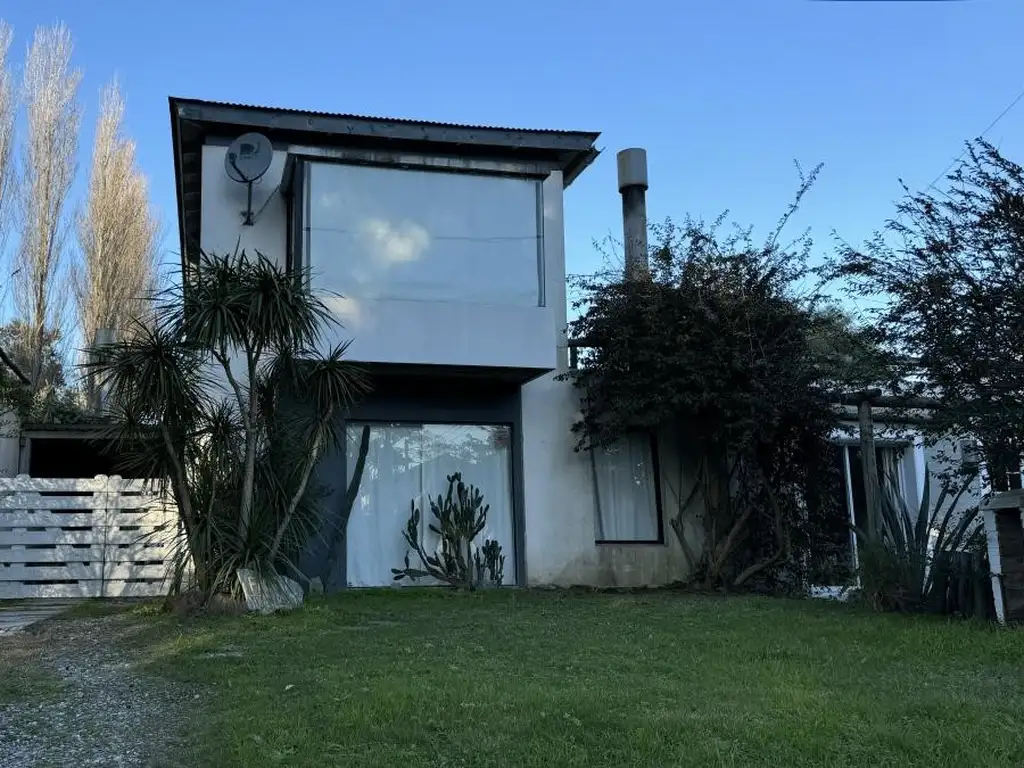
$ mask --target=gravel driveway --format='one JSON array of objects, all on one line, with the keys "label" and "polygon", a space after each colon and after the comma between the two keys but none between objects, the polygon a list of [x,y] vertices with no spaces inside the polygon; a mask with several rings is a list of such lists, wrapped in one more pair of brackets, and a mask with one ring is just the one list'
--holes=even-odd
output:
[{"label": "gravel driveway", "polygon": [[45,768],[61,766],[183,766],[181,735],[187,712],[199,704],[197,693],[140,674],[130,654],[117,646],[116,639],[131,631],[132,623],[121,615],[98,618],[59,618],[34,626],[30,630],[0,637],[0,660],[22,685],[7,694],[7,703],[0,687],[0,768]]}]

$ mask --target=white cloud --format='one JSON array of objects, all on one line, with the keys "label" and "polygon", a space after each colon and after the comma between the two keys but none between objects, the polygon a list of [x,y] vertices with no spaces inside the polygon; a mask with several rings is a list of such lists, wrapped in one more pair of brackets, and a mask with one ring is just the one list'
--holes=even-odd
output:
[{"label": "white cloud", "polygon": [[361,224],[360,233],[371,249],[375,260],[383,264],[406,263],[418,260],[430,245],[430,236],[427,230],[420,225],[407,221],[395,226],[383,219],[367,219]]},{"label": "white cloud", "polygon": [[340,207],[341,199],[341,195],[337,192],[326,192],[321,194],[318,203],[318,208],[327,209],[331,209],[336,207]]},{"label": "white cloud", "polygon": [[321,297],[323,302],[336,317],[346,331],[351,332],[357,331],[360,327],[363,319],[359,304],[356,300],[347,297],[326,295]]}]

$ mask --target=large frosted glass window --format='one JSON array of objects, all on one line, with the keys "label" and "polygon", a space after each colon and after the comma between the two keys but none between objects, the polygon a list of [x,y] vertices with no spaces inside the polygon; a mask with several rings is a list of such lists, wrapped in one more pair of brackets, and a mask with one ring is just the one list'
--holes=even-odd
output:
[{"label": "large frosted glass window", "polygon": [[309,198],[308,245],[313,287],[321,287],[351,299],[392,299],[534,306],[541,304],[541,234],[538,221],[540,182],[519,178],[341,164],[321,163],[311,166]]},{"label": "large frosted glass window", "polygon": [[658,492],[654,458],[654,442],[648,434],[632,433],[610,446],[592,449],[591,455],[596,507],[596,541],[601,542],[624,542],[661,543],[659,519]]},{"label": "large frosted glass window", "polygon": [[[488,538],[501,544],[505,560],[503,584],[515,584],[515,564],[509,427],[441,424],[414,425],[402,424],[371,424],[369,449],[358,494],[347,529],[347,573],[349,586],[381,586],[393,584],[392,568],[402,567],[407,549],[402,533],[414,502],[424,515],[419,529],[426,552],[439,550],[440,540],[426,525],[433,521],[427,498],[445,494],[448,475],[461,471],[464,482],[477,486],[490,508],[485,529],[477,537],[476,544],[481,547]],[[348,472],[353,472],[363,425],[351,424],[346,433]],[[420,565],[413,552],[409,562],[414,566]],[[422,579],[414,583],[431,583]]]}]

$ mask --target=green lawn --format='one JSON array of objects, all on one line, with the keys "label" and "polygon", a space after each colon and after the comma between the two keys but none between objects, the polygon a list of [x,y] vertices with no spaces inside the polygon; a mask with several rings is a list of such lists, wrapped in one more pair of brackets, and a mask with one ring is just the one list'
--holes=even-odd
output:
[{"label": "green lawn", "polygon": [[140,636],[149,671],[201,686],[192,735],[198,753],[187,760],[209,766],[824,766],[1024,766],[1024,634],[960,622],[866,614],[844,606],[763,598],[718,598],[669,593],[626,595],[506,591],[473,595],[411,591],[351,593],[318,602],[288,616],[177,622],[168,618],[144,618],[152,624]]}]

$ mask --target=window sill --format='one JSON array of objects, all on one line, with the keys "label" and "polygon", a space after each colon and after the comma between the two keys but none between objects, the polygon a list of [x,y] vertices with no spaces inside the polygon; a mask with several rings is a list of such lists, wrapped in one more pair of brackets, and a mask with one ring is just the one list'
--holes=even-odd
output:
[{"label": "window sill", "polygon": [[666,541],[652,540],[596,540],[594,545],[601,546],[639,546],[643,547],[662,546],[666,545]]}]

